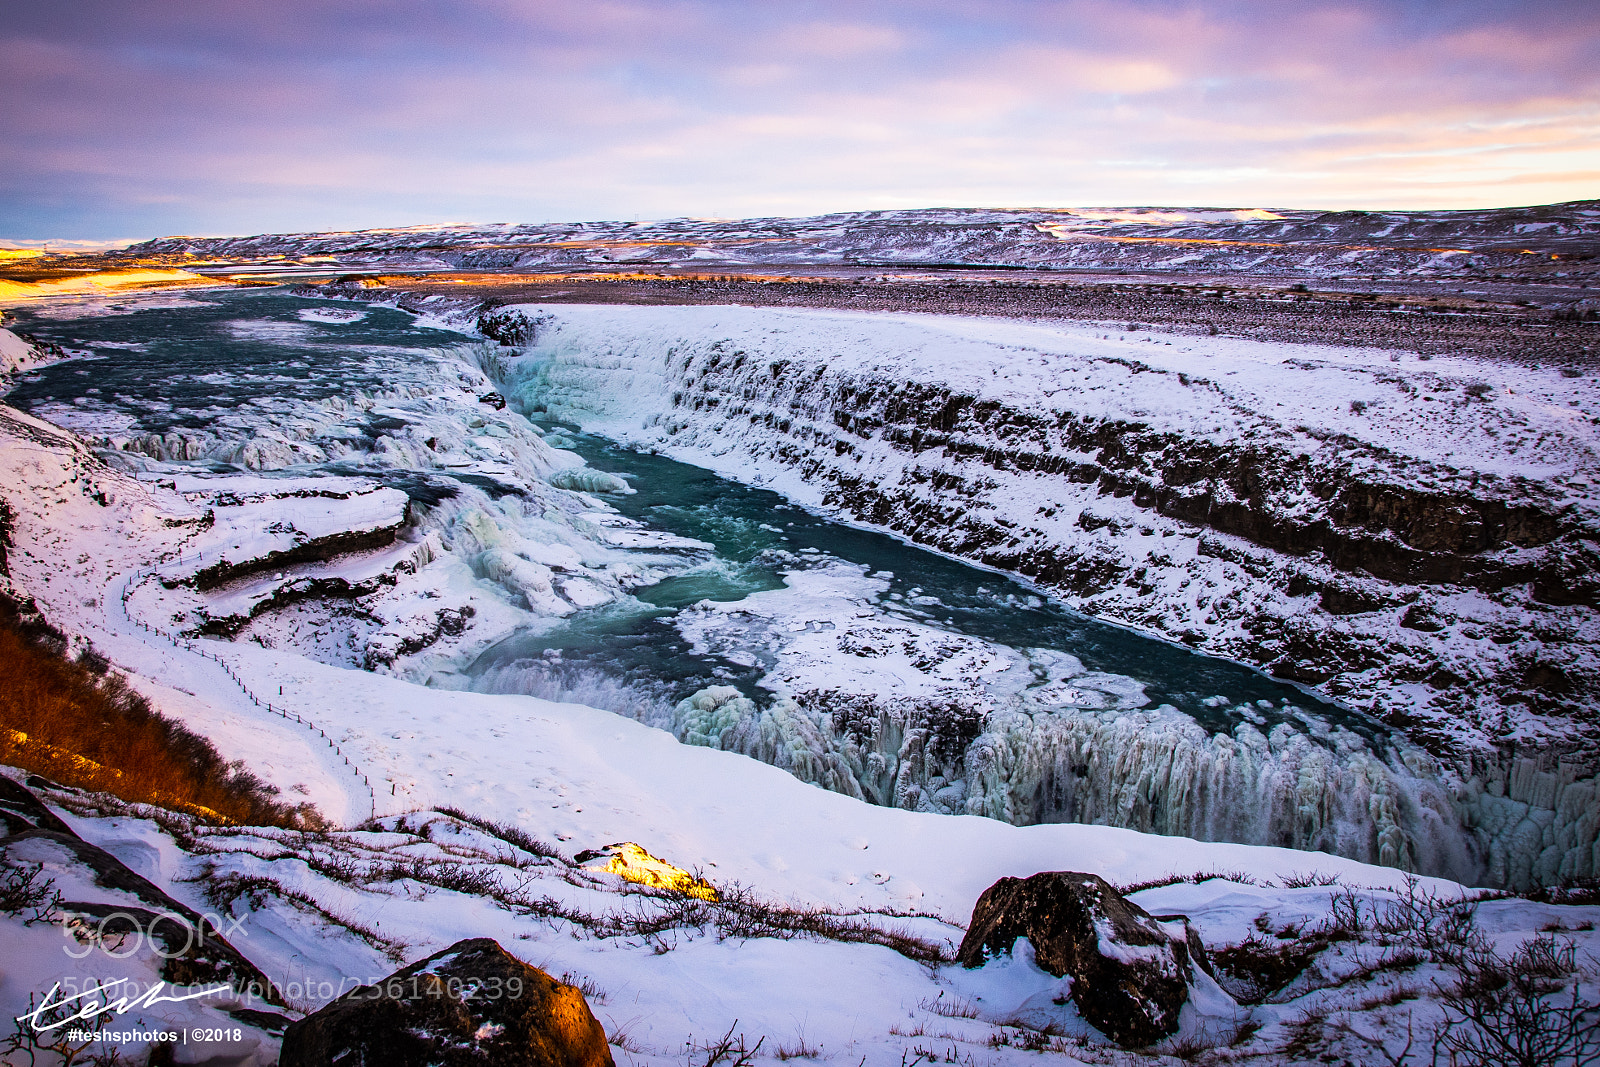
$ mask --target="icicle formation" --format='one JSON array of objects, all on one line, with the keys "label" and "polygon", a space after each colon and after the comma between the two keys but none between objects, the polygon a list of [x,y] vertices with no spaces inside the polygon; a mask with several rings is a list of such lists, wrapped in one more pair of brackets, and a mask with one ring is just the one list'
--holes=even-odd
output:
[{"label": "icicle formation", "polygon": [[1600,777],[1582,777],[1582,768],[1563,763],[1548,771],[1534,760],[1518,758],[1491,765],[1465,783],[1459,801],[1463,819],[1487,850],[1485,881],[1489,884],[1523,890],[1600,876]]},{"label": "icicle formation", "polygon": [[673,730],[681,741],[742,753],[780,767],[807,781],[874,803],[923,811],[981,815],[1016,824],[1071,822],[1115,825],[1145,832],[1319,851],[1410,870],[1471,880],[1480,869],[1469,834],[1461,828],[1451,798],[1427,756],[1413,751],[1386,764],[1358,736],[1335,727],[1321,743],[1283,723],[1264,733],[1247,722],[1214,737],[1176,711],[1003,710],[988,716],[957,699],[882,700],[858,694],[814,693],[779,700],[765,711],[730,686],[701,690],[676,706]]}]

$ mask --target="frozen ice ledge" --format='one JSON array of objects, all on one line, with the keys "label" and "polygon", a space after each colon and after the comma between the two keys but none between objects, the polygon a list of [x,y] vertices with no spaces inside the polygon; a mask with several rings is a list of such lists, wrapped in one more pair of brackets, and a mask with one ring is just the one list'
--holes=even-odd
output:
[{"label": "frozen ice ledge", "polygon": [[[1416,744],[1404,765],[1248,729],[1208,738],[1192,724],[1018,719],[992,723],[965,756],[961,809],[1022,822],[1062,817],[1186,835],[1322,848],[1364,858],[1517,887],[1596,874],[1596,634],[1600,398],[1593,380],[1529,366],[1132,331],[1124,323],[1085,326],[765,308],[520,307],[532,343],[505,364],[501,384],[512,404],[684,460],[950,553],[1035,579],[1081,609],[1300,681],[1390,724]],[[876,735],[804,737],[828,717],[784,715],[721,711],[722,731],[695,739],[750,753],[826,786],[892,804],[929,803],[950,780],[917,755],[918,713],[879,708]]]}]

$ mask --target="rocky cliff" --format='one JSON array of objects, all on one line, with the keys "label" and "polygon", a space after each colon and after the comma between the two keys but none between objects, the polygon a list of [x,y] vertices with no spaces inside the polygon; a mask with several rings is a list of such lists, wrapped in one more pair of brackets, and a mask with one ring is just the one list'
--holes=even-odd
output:
[{"label": "rocky cliff", "polygon": [[1600,400],[1592,380],[1550,370],[1404,353],[1167,336],[1117,325],[1058,327],[988,321],[720,308],[587,308],[525,309],[537,339],[509,373],[514,402],[755,482],[953,554],[1030,577],[1087,611],[1297,680],[1378,717],[1459,767],[1468,804],[1506,801],[1518,774],[1550,776],[1554,813],[1568,787],[1590,774],[1596,722],[1600,468],[1595,449]]}]

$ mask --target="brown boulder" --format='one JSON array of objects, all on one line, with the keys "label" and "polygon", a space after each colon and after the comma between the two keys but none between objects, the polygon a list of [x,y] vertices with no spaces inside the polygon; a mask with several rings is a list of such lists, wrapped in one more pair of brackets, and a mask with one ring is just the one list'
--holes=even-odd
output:
[{"label": "brown boulder", "polygon": [[1117,1044],[1138,1048],[1171,1035],[1178,1029],[1179,1013],[1188,999],[1193,964],[1204,964],[1191,931],[1175,934],[1096,875],[1072,872],[1045,872],[1026,879],[1002,878],[980,896],[956,959],[967,968],[982,966],[990,957],[1010,954],[1017,939],[1025,936],[1033,947],[1036,965],[1053,976],[1072,978],[1071,996],[1083,1018]]},{"label": "brown boulder", "polygon": [[578,989],[561,983],[510,955],[492,938],[467,939],[403,969],[376,985],[358,988],[286,1029],[279,1067],[490,1067],[614,1067],[606,1036]]}]

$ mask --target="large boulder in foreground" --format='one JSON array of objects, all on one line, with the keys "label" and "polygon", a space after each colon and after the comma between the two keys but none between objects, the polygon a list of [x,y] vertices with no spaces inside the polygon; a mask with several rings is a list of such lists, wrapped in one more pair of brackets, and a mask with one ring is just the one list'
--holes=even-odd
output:
[{"label": "large boulder in foreground", "polygon": [[553,1067],[614,1067],[606,1036],[578,989],[561,983],[510,955],[492,938],[465,940],[403,969],[378,984],[357,989],[288,1027],[284,1035],[279,1067]]},{"label": "large boulder in foreground", "polygon": [[1071,996],[1083,1018],[1116,1043],[1129,1047],[1143,1047],[1177,1031],[1180,1011],[1188,999],[1193,965],[1206,966],[1202,949],[1180,917],[1165,921],[1179,928],[1176,932],[1128,900],[1096,874],[1046,871],[1025,879],[1002,878],[980,896],[956,959],[967,968],[979,967],[994,956],[1010,954],[1018,937],[1026,937],[1032,946],[1038,967],[1054,976],[1072,978]]}]

